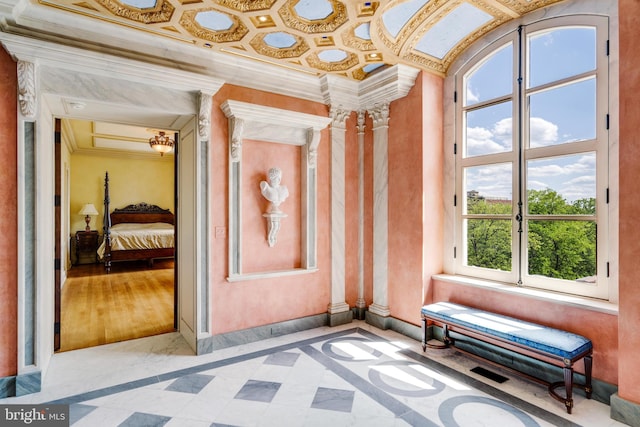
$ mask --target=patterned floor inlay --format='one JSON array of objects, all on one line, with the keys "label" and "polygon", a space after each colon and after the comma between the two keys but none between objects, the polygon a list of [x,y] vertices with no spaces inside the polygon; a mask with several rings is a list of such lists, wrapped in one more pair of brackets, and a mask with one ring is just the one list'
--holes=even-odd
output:
[{"label": "patterned floor inlay", "polygon": [[76,427],[89,426],[187,426],[191,427],[228,426],[284,426],[288,427],[303,426],[443,426],[447,427],[481,425],[520,427],[578,426],[573,422],[504,391],[480,381],[411,350],[398,342],[388,340],[358,327],[203,364],[56,400],[55,403],[73,403],[70,408],[71,424]]},{"label": "patterned floor inlay", "polygon": [[311,406],[312,408],[346,412],[351,412],[352,409],[355,392],[350,390],[343,390],[320,387],[317,391]]},{"label": "patterned floor inlay", "polygon": [[198,394],[214,377],[208,375],[195,374],[191,375],[188,375],[177,379],[170,384],[165,390],[187,393]]},{"label": "patterned floor inlay", "polygon": [[150,414],[140,413],[134,413],[122,423],[117,427],[140,427],[144,426],[153,427],[161,427],[167,424],[171,419],[170,417],[167,417]]},{"label": "patterned floor inlay", "polygon": [[281,385],[280,383],[263,381],[249,380],[235,396],[236,399],[249,400],[260,402],[271,402]]}]

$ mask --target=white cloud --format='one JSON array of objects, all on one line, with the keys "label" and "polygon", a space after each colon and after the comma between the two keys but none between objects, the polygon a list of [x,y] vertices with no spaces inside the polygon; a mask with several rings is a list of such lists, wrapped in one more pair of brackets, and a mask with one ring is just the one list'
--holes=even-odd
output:
[{"label": "white cloud", "polygon": [[536,117],[532,117],[529,124],[530,142],[530,147],[539,147],[553,145],[558,142],[558,126],[553,123],[541,118]]},{"label": "white cloud", "polygon": [[488,129],[480,127],[467,128],[467,137],[466,141],[467,149],[467,155],[472,156],[505,151],[503,146],[497,141],[493,139],[493,133]]},{"label": "white cloud", "polygon": [[466,171],[465,191],[474,190],[478,191],[481,196],[492,198],[503,198],[510,199],[512,192],[512,169],[510,163],[505,163],[486,166],[468,168]]}]

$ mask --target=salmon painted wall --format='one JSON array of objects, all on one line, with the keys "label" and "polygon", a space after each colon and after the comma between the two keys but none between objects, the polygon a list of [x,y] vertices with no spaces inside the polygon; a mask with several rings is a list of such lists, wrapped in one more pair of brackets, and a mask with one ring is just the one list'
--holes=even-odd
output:
[{"label": "salmon painted wall", "polygon": [[[318,272],[306,274],[237,282],[228,282],[228,241],[226,237],[215,238],[215,229],[223,228],[228,232],[228,120],[219,106],[228,99],[254,104],[328,117],[328,107],[322,104],[225,84],[213,97],[210,153],[212,165],[210,180],[211,208],[211,261],[212,334],[218,334],[327,312],[330,296],[331,271],[330,254],[330,133],[328,128],[322,131],[318,150],[317,181],[318,231],[317,240]],[[264,208],[258,183],[266,177],[266,169],[273,166],[283,169],[283,184],[298,192],[300,183],[295,181],[296,168],[300,167],[300,159],[291,153],[299,148],[257,141],[244,141],[243,146],[243,169],[242,197],[245,241],[259,242],[257,248],[243,248],[243,266],[249,253],[256,258],[265,255],[265,259],[248,260],[249,265],[261,269],[278,269],[285,264],[292,265],[299,263],[300,250],[283,242],[299,240],[299,219],[293,218],[293,199],[285,201],[281,207],[289,216],[283,220],[276,247],[269,248],[264,241],[266,237],[266,221],[261,216],[250,219],[247,207]],[[257,153],[270,157],[263,161],[257,157]],[[250,155],[253,149],[256,156]]]},{"label": "salmon painted wall", "polygon": [[424,288],[431,275],[442,272],[442,219],[443,123],[443,106],[442,102],[443,78],[421,73],[407,96],[390,104],[389,139],[388,151],[389,159],[389,234],[388,238],[389,264],[389,303],[392,316],[414,324],[420,324],[420,308],[424,299]]},{"label": "salmon painted wall", "polygon": [[[242,178],[244,189],[241,224],[242,234],[242,271],[246,273],[293,269],[301,267],[301,206],[300,169],[301,148],[296,146],[266,142],[244,140],[242,150]],[[267,171],[274,166],[282,170],[282,184],[287,187],[289,195],[279,208],[288,216],[282,220],[275,247],[269,247],[267,240],[267,222],[262,216],[268,209],[269,203],[262,195],[260,189],[260,181],[267,181]]]},{"label": "salmon painted wall", "polygon": [[0,302],[0,315],[3,325],[0,335],[0,378],[17,374],[17,221],[17,110],[17,65],[4,50],[0,47],[0,140],[4,141],[0,161],[0,211],[3,217],[0,223],[0,254]]},{"label": "salmon painted wall", "polygon": [[619,333],[618,337],[620,348],[618,355],[619,367],[619,397],[640,404],[640,374],[638,352],[640,348],[640,288],[638,281],[640,274],[640,230],[638,216],[640,209],[640,199],[637,195],[637,184],[640,180],[640,140],[637,123],[640,116],[640,102],[638,95],[640,88],[640,58],[636,46],[640,25],[640,3],[636,0],[619,0],[620,55],[619,74],[620,82],[619,107],[620,115],[619,168],[620,185],[619,234],[620,243],[619,258]]}]

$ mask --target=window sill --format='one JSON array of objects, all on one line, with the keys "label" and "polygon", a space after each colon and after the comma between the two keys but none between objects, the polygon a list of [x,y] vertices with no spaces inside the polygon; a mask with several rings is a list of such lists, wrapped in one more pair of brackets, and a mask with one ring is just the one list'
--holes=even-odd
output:
[{"label": "window sill", "polygon": [[607,301],[594,299],[583,297],[530,288],[522,287],[496,282],[463,276],[448,274],[439,274],[431,276],[433,279],[465,286],[470,286],[487,289],[499,292],[547,301],[551,303],[579,308],[618,316],[618,305]]}]

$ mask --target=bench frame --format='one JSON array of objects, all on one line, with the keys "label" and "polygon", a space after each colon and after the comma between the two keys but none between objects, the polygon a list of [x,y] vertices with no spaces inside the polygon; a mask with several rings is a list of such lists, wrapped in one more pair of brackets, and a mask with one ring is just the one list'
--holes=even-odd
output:
[{"label": "bench frame", "polygon": [[[571,414],[573,406],[573,386],[584,390],[589,400],[592,394],[592,348],[570,359],[551,354],[525,345],[506,340],[496,336],[477,331],[451,321],[447,322],[430,317],[422,312],[422,347],[425,352],[427,347],[441,349],[453,346],[459,351],[472,356],[477,357],[542,384],[546,385],[551,396],[565,405],[567,413]],[[517,370],[486,359],[455,346],[455,339],[450,336],[449,331],[465,336],[479,340],[533,359],[563,368],[564,381],[550,383],[546,381]],[[429,324],[442,327],[443,341],[442,345],[429,344],[428,329]],[[584,360],[585,384],[574,384],[573,377],[573,364],[582,359]],[[564,386],[566,392],[564,397],[557,393],[556,388]]]}]

